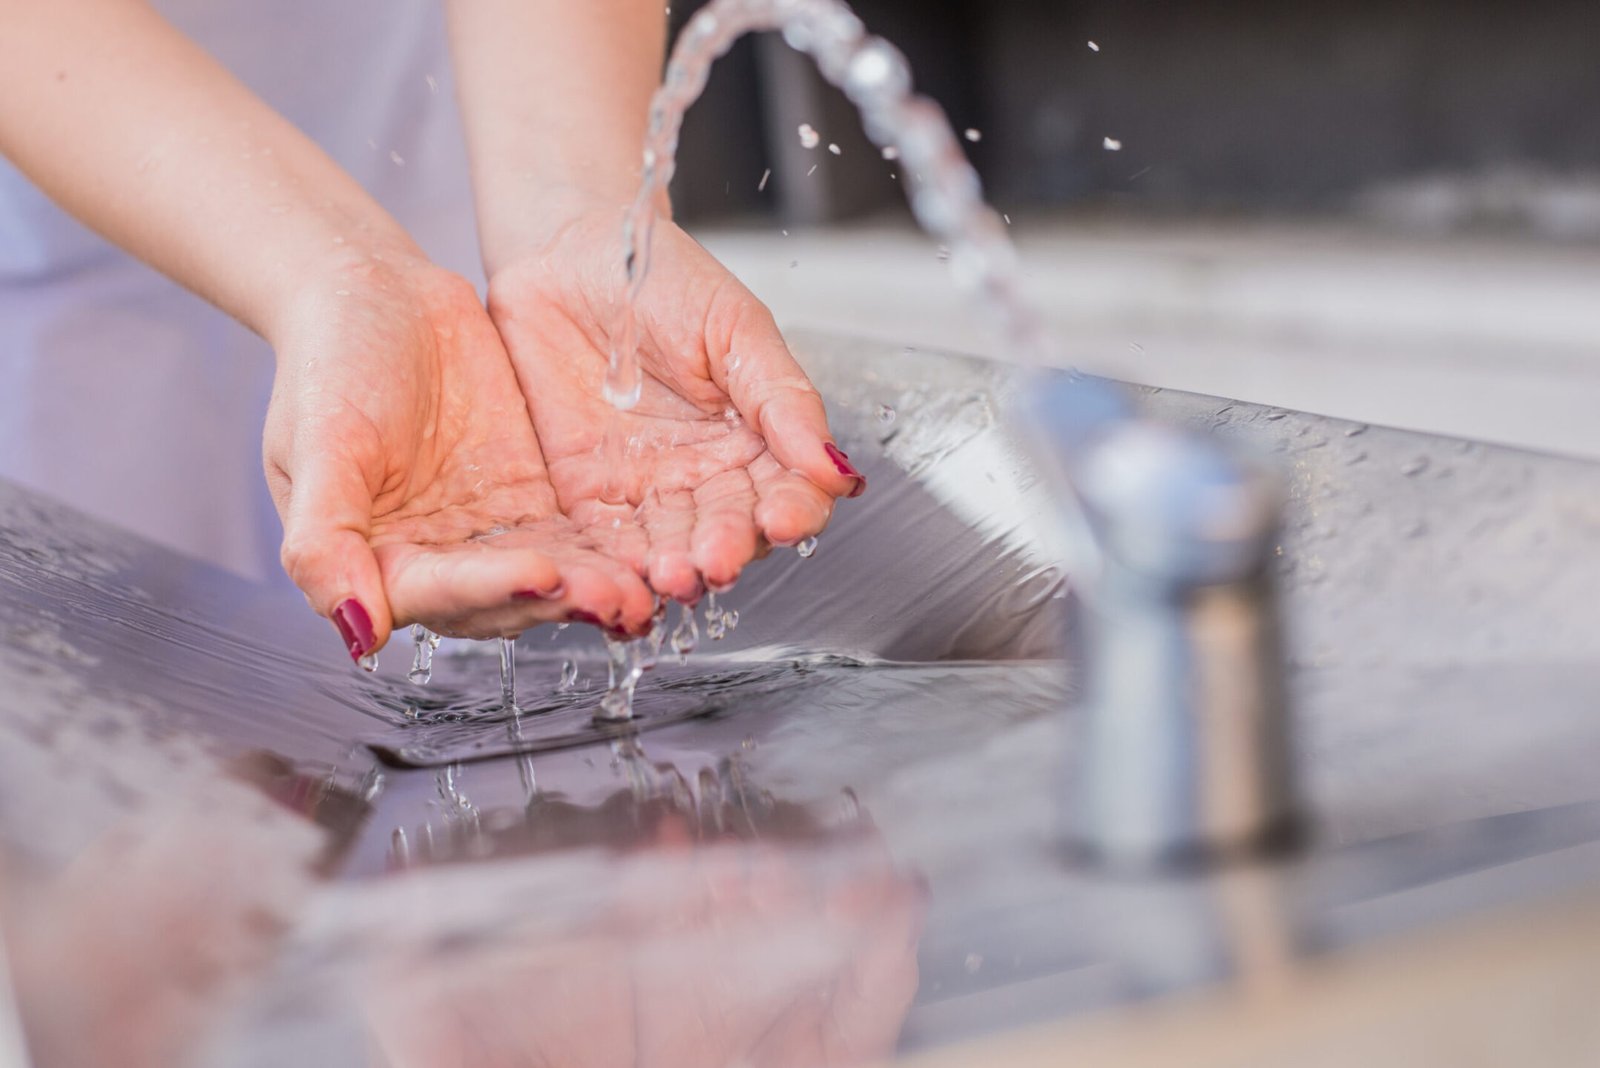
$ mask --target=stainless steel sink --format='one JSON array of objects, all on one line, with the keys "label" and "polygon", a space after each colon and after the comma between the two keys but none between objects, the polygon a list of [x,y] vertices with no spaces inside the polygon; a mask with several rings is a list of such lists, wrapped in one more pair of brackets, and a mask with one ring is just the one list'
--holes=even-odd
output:
[{"label": "stainless steel sink", "polygon": [[[1007,422],[1021,378],[1002,365],[827,336],[794,339],[871,491],[842,507],[811,559],[780,549],[724,598],[742,617],[732,635],[646,676],[637,731],[589,726],[605,662],[596,638],[578,628],[525,635],[519,653],[520,718],[503,714],[492,651],[447,644],[428,688],[408,684],[398,642],[375,679],[350,670],[330,632],[298,602],[133,540],[15,488],[0,487],[0,806],[12,929],[93,923],[97,899],[53,892],[115,840],[160,844],[116,902],[120,916],[156,915],[179,899],[242,936],[230,996],[189,1017],[174,1040],[206,1064],[358,1063],[372,1041],[399,1064],[443,1048],[473,1064],[472,1043],[572,1063],[628,1063],[625,1052],[649,1050],[664,1063],[846,1063],[893,1049],[908,1050],[1235,977],[1249,963],[1223,881],[1109,879],[1071,866],[1058,849],[1066,759],[1074,743],[1071,582],[1049,519],[1057,507]],[[1316,954],[1600,882],[1599,689],[1600,570],[1588,562],[1600,521],[1600,466],[1188,395],[1147,390],[1142,403],[1167,420],[1213,429],[1265,454],[1287,474],[1291,493],[1280,557],[1297,757],[1316,831],[1307,854],[1270,872],[1270,892],[1243,905],[1296,954]],[[214,878],[231,863],[301,879]],[[149,954],[152,984],[194,965]],[[558,691],[563,660],[579,665],[579,687]]]}]

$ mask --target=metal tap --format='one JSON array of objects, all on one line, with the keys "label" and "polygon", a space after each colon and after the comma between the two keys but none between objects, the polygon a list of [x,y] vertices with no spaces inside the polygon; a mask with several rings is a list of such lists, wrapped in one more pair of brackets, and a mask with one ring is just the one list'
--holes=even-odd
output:
[{"label": "metal tap", "polygon": [[1109,382],[1073,375],[1041,380],[1032,392],[1035,422],[1048,455],[1041,457],[1070,496],[1071,573],[1081,606],[1080,661],[1086,684],[1067,788],[1066,843],[1073,854],[1120,869],[1199,865],[1281,849],[1295,840],[1300,823],[1293,790],[1273,568],[1281,498],[1271,472],[1216,437],[1170,426],[1133,413],[1125,391]]}]

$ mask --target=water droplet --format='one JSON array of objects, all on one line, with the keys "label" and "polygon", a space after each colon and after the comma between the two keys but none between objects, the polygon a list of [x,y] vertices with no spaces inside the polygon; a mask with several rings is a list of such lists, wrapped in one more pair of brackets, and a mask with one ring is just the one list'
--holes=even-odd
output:
[{"label": "water droplet", "polygon": [[842,151],[839,145],[830,142],[827,147],[829,152],[834,155],[841,155]]},{"label": "water droplet", "polygon": [[808,150],[816,148],[820,141],[819,133],[808,123],[801,123],[798,127],[798,134],[801,145]]},{"label": "water droplet", "polygon": [[890,426],[894,423],[897,417],[897,413],[893,407],[887,404],[879,404],[876,409],[876,416],[879,423],[885,427]]},{"label": "water droplet", "polygon": [[698,644],[699,632],[693,608],[688,606],[682,606],[679,625],[674,629],[670,637],[671,648],[680,658],[680,662],[686,662],[688,654],[694,651]]},{"label": "water droplet", "polygon": [[378,658],[376,653],[368,653],[359,659],[358,663],[360,668],[364,671],[370,673],[376,672],[378,667]]},{"label": "water droplet", "polygon": [[1087,44],[1090,50],[1096,52],[1100,52],[1100,46],[1095,41],[1091,40],[1087,42]]},{"label": "water droplet", "polygon": [[807,177],[811,176],[817,170],[818,166],[817,164],[813,164],[810,169],[806,173]]},{"label": "water droplet", "polygon": [[1103,138],[1102,145],[1105,150],[1110,151],[1120,151],[1123,146],[1120,140],[1108,136]]},{"label": "water droplet", "polygon": [[574,660],[563,660],[560,677],[557,687],[558,692],[567,692],[572,690],[576,685],[578,674],[578,666]]},{"label": "water droplet", "polygon": [[884,147],[881,151],[881,155],[884,160],[893,161],[899,159],[899,154],[898,150],[894,145]]},{"label": "water droplet", "polygon": [[433,633],[421,625],[412,625],[411,631],[414,647],[413,663],[407,677],[413,684],[422,685],[431,681],[433,655],[441,640],[439,635]]},{"label": "water droplet", "polygon": [[764,191],[768,183],[771,173],[771,169],[769,168],[764,171],[758,185],[758,191]]},{"label": "water droplet", "polygon": [[964,132],[965,139],[969,142],[976,143],[980,141],[982,137],[981,131],[975,128],[968,127]]},{"label": "water droplet", "polygon": [[818,539],[812,535],[802,539],[797,543],[796,548],[797,553],[803,558],[809,558],[813,556],[817,550],[818,544]]},{"label": "water droplet", "polygon": [[515,648],[516,638],[503,636],[500,640],[499,655],[502,709],[516,712],[515,693]]},{"label": "water droplet", "polygon": [[405,162],[404,158],[395,150],[391,150],[388,155],[392,163],[397,166],[403,166]]},{"label": "water droplet", "polygon": [[1400,472],[1407,477],[1413,477],[1427,470],[1431,464],[1427,456],[1417,456],[1403,465]]}]

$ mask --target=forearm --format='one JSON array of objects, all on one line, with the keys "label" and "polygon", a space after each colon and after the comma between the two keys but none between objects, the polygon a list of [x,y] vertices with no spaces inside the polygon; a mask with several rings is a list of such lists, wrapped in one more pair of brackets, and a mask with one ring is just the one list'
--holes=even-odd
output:
[{"label": "forearm", "polygon": [[637,193],[649,99],[659,79],[665,30],[663,0],[448,0],[448,17],[459,98],[470,152],[483,252],[490,273],[541,245],[578,207],[614,203],[619,209]]},{"label": "forearm", "polygon": [[302,287],[338,265],[377,251],[416,252],[403,230],[320,149],[140,0],[76,0],[72,3],[0,0],[0,151],[69,212],[108,238],[266,336]]}]

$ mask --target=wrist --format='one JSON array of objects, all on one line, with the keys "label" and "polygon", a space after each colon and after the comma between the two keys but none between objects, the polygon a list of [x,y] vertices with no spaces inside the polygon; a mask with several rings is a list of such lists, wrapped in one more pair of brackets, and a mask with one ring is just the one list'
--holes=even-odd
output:
[{"label": "wrist", "polygon": [[412,296],[450,279],[469,285],[430,261],[404,233],[383,233],[355,229],[325,234],[316,247],[283,266],[286,277],[265,302],[258,331],[280,355],[300,347],[295,343],[314,336],[322,325],[363,308],[416,305]]},{"label": "wrist", "polygon": [[[611,184],[529,181],[518,196],[500,198],[499,203],[517,205],[509,210],[497,211],[480,203],[480,242],[486,275],[490,278],[515,265],[546,256],[571,232],[583,232],[587,240],[597,238],[619,244],[623,224],[640,188],[637,176]],[[672,214],[670,199],[663,191],[655,200],[656,218],[670,221]]]}]

